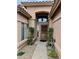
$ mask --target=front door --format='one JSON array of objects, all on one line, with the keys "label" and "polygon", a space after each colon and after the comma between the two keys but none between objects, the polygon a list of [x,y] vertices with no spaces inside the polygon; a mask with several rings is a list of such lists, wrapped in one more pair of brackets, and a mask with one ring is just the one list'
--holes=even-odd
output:
[{"label": "front door", "polygon": [[41,40],[43,41],[47,41],[47,32],[48,26],[46,25],[41,25]]}]

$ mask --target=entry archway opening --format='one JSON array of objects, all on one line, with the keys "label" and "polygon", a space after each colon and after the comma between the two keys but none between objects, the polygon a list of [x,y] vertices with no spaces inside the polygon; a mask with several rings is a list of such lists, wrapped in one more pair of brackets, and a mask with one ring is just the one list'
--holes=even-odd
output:
[{"label": "entry archway opening", "polygon": [[36,16],[37,28],[39,40],[43,42],[46,42],[47,40],[47,36],[48,24],[48,14],[50,13],[46,12],[38,12],[37,11]]}]

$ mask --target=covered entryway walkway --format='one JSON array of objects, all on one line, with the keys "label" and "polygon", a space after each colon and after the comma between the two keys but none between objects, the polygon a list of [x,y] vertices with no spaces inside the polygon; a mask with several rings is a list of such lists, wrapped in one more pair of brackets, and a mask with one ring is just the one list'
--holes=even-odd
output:
[{"label": "covered entryway walkway", "polygon": [[47,50],[46,46],[46,42],[39,42],[41,41],[37,42],[37,46],[32,57],[32,59],[48,59]]},{"label": "covered entryway walkway", "polygon": [[44,41],[43,42],[47,41],[47,36],[48,24],[48,16],[49,12],[45,11],[40,11],[36,12],[36,24],[37,28],[36,28],[38,32],[38,34],[40,41]]}]

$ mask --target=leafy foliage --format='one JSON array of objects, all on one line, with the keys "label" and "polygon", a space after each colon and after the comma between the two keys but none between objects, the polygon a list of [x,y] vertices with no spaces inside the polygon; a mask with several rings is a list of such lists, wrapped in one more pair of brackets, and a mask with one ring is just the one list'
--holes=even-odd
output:
[{"label": "leafy foliage", "polygon": [[51,39],[53,35],[53,28],[49,28],[48,33],[48,35]]},{"label": "leafy foliage", "polygon": [[34,34],[34,28],[30,27],[29,30],[32,35]]},{"label": "leafy foliage", "polygon": [[53,30],[54,32],[53,28],[49,28],[48,31],[48,45],[51,46],[51,44],[50,44],[53,38]]},{"label": "leafy foliage", "polygon": [[55,58],[59,57],[58,56],[55,50],[49,50],[48,52],[48,56]]},{"label": "leafy foliage", "polygon": [[29,32],[30,34],[28,38],[27,43],[28,45],[32,45],[32,43],[34,36],[34,28],[30,27],[29,28]]},{"label": "leafy foliage", "polygon": [[18,56],[22,56],[25,52],[20,51],[17,55]]}]

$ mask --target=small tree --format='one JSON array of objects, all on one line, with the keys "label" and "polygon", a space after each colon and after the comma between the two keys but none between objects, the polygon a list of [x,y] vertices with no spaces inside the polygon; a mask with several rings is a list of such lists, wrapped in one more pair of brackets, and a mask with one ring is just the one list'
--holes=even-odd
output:
[{"label": "small tree", "polygon": [[33,36],[34,33],[34,28],[30,27],[29,30]]},{"label": "small tree", "polygon": [[34,28],[30,27],[29,28],[29,32],[30,34],[29,35],[27,44],[32,44],[32,43],[34,36]]},{"label": "small tree", "polygon": [[48,31],[48,45],[52,45],[49,43],[52,42],[53,36],[53,32],[54,32],[53,28],[49,28]]}]

